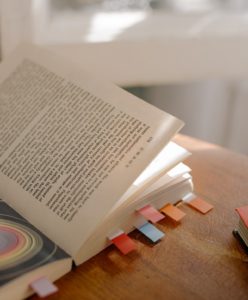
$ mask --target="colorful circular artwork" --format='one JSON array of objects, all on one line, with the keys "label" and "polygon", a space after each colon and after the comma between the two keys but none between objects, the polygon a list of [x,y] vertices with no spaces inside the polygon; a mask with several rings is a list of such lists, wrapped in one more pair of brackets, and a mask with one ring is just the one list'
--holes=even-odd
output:
[{"label": "colorful circular artwork", "polygon": [[15,265],[18,260],[19,264],[28,260],[32,257],[36,255],[42,248],[43,242],[40,236],[34,231],[30,228],[16,222],[11,221],[3,219],[0,219],[0,270],[7,269]]},{"label": "colorful circular artwork", "polygon": [[2,207],[2,211],[0,210],[0,286],[17,277],[25,273],[55,260],[58,252],[58,247],[53,242],[48,239],[33,226],[17,214],[12,209],[2,202],[0,202],[0,208]]}]

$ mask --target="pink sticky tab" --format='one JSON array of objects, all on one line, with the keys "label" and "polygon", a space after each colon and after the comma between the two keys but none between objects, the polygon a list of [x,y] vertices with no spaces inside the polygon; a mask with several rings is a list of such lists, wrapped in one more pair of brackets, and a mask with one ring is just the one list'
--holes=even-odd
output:
[{"label": "pink sticky tab", "polygon": [[248,228],[248,206],[244,206],[242,207],[236,208],[236,210],[238,213],[240,217],[243,221],[247,228]]},{"label": "pink sticky tab", "polygon": [[136,246],[132,239],[128,237],[125,233],[123,233],[118,236],[112,239],[112,241],[115,245],[124,255],[129,253],[130,252],[134,250],[136,250]]},{"label": "pink sticky tab", "polygon": [[152,223],[156,223],[161,220],[165,218],[166,217],[152,206],[151,205],[147,205],[138,210],[138,212],[148,220],[152,222]]},{"label": "pink sticky tab", "polygon": [[44,277],[41,278],[36,280],[31,283],[30,286],[37,294],[39,297],[43,298],[48,296],[58,291],[58,288],[51,282],[46,278]]}]

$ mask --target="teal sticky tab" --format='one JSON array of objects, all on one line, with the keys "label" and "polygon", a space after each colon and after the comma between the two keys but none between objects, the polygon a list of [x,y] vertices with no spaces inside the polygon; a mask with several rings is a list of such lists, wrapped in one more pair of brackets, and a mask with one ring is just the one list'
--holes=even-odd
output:
[{"label": "teal sticky tab", "polygon": [[161,231],[155,227],[155,226],[148,222],[138,228],[136,228],[154,243],[160,240],[165,234]]}]

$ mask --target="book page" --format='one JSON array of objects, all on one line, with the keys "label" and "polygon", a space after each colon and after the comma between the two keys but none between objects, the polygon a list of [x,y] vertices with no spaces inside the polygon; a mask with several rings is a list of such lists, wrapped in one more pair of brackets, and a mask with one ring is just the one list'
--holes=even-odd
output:
[{"label": "book page", "polygon": [[0,66],[0,196],[33,224],[72,256],[74,255],[93,230],[139,175],[158,154],[171,138],[182,127],[182,122],[170,115],[146,103],[113,85],[99,80],[96,75],[92,76],[84,72],[76,66],[53,54],[29,45],[19,47],[13,55]]}]

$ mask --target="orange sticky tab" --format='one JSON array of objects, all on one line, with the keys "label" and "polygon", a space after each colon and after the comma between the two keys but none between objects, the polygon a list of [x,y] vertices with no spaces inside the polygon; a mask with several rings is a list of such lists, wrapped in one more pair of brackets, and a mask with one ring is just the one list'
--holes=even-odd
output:
[{"label": "orange sticky tab", "polygon": [[204,200],[198,197],[194,199],[187,203],[190,206],[203,214],[205,214],[214,208],[213,207],[213,206]]},{"label": "orange sticky tab", "polygon": [[136,246],[132,239],[128,237],[125,233],[123,233],[118,236],[112,239],[112,241],[119,250],[125,255],[134,250],[136,250]]},{"label": "orange sticky tab", "polygon": [[164,219],[164,215],[162,214],[152,206],[151,205],[147,205],[138,210],[138,212],[142,215],[148,220],[149,220],[153,223],[156,223],[161,220]]},{"label": "orange sticky tab", "polygon": [[248,229],[248,206],[242,206],[244,207],[236,208],[236,210],[238,213],[240,217]]},{"label": "orange sticky tab", "polygon": [[177,222],[181,221],[181,220],[186,214],[175,206],[172,205],[172,204],[168,204],[162,208],[161,211],[162,212],[167,216],[171,218],[173,220]]}]

